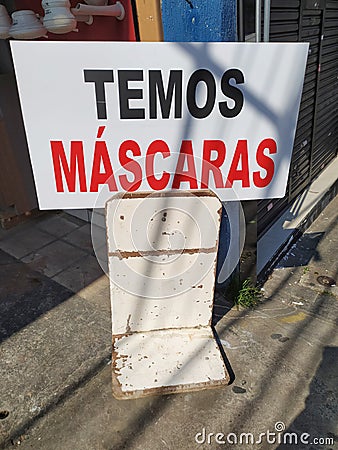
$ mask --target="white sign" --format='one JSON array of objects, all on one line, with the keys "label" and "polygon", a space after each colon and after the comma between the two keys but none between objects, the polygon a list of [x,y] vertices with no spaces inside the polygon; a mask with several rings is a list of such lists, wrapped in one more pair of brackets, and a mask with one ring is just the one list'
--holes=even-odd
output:
[{"label": "white sign", "polygon": [[285,192],[303,83],[308,47],[306,43],[145,43],[123,42],[34,42],[12,41],[11,46],[40,209],[103,207],[107,199],[117,192],[132,191],[161,191],[175,189],[212,189],[222,201],[282,197]]}]

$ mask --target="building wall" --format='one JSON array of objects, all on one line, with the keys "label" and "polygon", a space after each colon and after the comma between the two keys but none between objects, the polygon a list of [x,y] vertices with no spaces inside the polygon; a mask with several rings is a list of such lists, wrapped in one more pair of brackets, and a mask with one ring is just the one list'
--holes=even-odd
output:
[{"label": "building wall", "polygon": [[215,0],[211,1],[199,0],[163,0],[162,5],[162,15],[165,41],[187,42],[192,41],[206,42],[215,41],[236,41],[236,0]]}]

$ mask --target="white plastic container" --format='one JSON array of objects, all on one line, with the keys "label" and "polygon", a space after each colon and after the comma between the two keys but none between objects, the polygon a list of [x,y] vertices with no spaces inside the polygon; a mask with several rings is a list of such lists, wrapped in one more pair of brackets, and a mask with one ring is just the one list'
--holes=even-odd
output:
[{"label": "white plastic container", "polygon": [[55,34],[62,34],[70,32],[75,30],[77,25],[77,21],[73,14],[71,13],[70,8],[70,2],[67,0],[43,0],[42,3],[45,13],[43,20],[43,24],[48,31]]},{"label": "white plastic container", "polygon": [[5,6],[4,5],[0,5],[0,39],[7,39],[9,36],[9,30],[11,26],[12,23],[9,15]]},{"label": "white plastic container", "polygon": [[43,25],[38,18],[34,11],[28,10],[20,10],[12,13],[12,25],[9,30],[9,36],[18,39],[33,39],[45,36],[47,32],[46,28]]}]

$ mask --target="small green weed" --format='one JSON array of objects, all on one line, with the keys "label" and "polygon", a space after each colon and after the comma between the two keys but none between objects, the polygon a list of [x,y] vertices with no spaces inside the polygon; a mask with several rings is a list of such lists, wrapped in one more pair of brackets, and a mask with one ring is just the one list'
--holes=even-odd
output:
[{"label": "small green weed", "polygon": [[262,293],[260,289],[254,285],[250,279],[246,279],[242,284],[242,285],[234,299],[237,308],[240,306],[246,308],[253,307],[258,304],[262,296]]}]

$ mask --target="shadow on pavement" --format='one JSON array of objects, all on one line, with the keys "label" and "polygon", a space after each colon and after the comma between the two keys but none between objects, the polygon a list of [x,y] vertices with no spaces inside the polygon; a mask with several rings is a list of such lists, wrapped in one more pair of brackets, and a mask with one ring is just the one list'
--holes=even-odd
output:
[{"label": "shadow on pavement", "polygon": [[[295,419],[284,433],[296,433],[287,439],[296,439],[297,434],[298,441],[303,433],[304,444],[293,442],[300,449],[334,448],[334,442],[338,440],[338,435],[336,434],[336,428],[338,421],[337,389],[338,371],[338,367],[337,363],[338,357],[338,347],[324,347],[323,356],[320,364],[310,384],[310,391],[305,403],[305,408]],[[291,442],[284,440],[284,443],[278,446],[278,450],[289,450]],[[305,436],[306,433],[311,436]],[[307,439],[308,444],[305,443]]]},{"label": "shadow on pavement", "polygon": [[73,295],[73,292],[47,277],[37,272],[32,270],[25,264],[4,252],[0,249],[0,343],[31,323],[39,317],[51,309],[59,305]]}]

